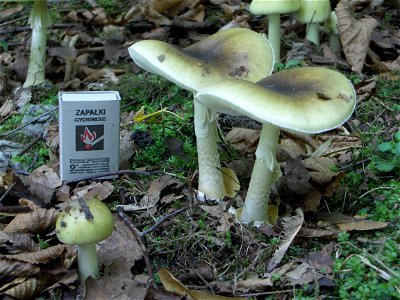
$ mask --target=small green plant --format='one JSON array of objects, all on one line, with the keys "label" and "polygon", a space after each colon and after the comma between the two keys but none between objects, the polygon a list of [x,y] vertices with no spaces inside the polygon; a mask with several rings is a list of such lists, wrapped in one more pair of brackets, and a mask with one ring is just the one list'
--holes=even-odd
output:
[{"label": "small green plant", "polygon": [[37,238],[40,249],[45,249],[49,248],[49,244],[38,234],[37,233],[36,238]]},{"label": "small green plant", "polygon": [[376,169],[382,172],[386,172],[399,171],[400,165],[400,129],[394,135],[394,140],[381,143],[376,146],[379,152],[379,157],[373,163]]}]

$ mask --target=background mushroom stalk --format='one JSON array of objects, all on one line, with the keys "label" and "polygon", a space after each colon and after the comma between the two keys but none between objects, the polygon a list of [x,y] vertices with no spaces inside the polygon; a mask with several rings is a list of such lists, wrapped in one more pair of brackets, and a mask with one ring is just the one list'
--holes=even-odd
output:
[{"label": "background mushroom stalk", "polygon": [[[255,82],[272,73],[274,56],[271,46],[265,36],[248,29],[240,28],[233,28],[220,31],[184,49],[179,49],[172,45],[156,40],[142,40],[129,47],[129,53],[135,64],[148,71],[160,75],[181,87],[190,91],[196,92],[211,84],[220,80],[229,78],[233,79],[238,78]],[[218,150],[217,125],[216,120],[217,116],[213,110],[198,102],[194,108],[194,121],[197,146],[199,170],[199,197],[203,194],[212,199],[220,199],[228,195],[225,186],[224,177],[221,171],[221,165]]]},{"label": "background mushroom stalk", "polygon": [[256,14],[264,14],[268,16],[268,39],[273,49],[274,53],[274,62],[279,64],[281,57],[281,41],[280,22],[281,14],[291,13],[296,11],[300,8],[299,0],[253,0],[250,5],[249,9],[251,13]]},{"label": "background mushroom stalk", "polygon": [[331,10],[330,4],[329,0],[300,0],[300,8],[296,15],[298,20],[302,23],[306,24],[306,39],[312,42],[319,47],[320,44],[320,36],[319,38],[320,23],[324,22],[329,19]]},{"label": "background mushroom stalk", "polygon": [[[270,194],[272,184],[278,179],[281,174],[279,164],[276,159],[276,153],[280,131],[278,127],[270,124],[264,124],[260,133],[260,138],[256,152],[256,157],[246,197],[245,204],[241,210],[240,219],[244,224],[249,223],[252,221],[264,221],[268,219],[268,198]],[[260,197],[267,200],[263,201],[260,201]]]},{"label": "background mushroom stalk", "polygon": [[33,2],[33,6],[30,17],[30,22],[32,29],[32,36],[29,62],[28,71],[27,75],[26,80],[23,86],[26,87],[43,83],[45,80],[45,64],[46,54],[47,34],[47,30],[51,23],[50,15],[48,9],[47,4],[47,0],[36,0]]}]

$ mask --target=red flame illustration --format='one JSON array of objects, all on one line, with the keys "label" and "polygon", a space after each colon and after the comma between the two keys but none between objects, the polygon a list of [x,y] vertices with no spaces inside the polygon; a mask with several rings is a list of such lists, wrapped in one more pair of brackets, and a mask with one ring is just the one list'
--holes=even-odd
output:
[{"label": "red flame illustration", "polygon": [[85,127],[84,134],[80,134],[80,137],[81,141],[85,144],[85,148],[86,150],[90,150],[92,147],[92,143],[96,138],[96,133],[95,131],[91,132],[90,131],[87,127]]}]

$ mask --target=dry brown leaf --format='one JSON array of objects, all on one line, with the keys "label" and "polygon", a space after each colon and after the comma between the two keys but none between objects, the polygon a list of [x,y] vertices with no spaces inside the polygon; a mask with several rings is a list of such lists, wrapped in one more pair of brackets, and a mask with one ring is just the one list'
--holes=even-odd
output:
[{"label": "dry brown leaf", "polygon": [[8,253],[17,253],[23,251],[30,252],[37,251],[40,249],[38,244],[37,243],[33,241],[29,234],[7,233],[0,231],[0,248],[2,248],[6,249]]},{"label": "dry brown leaf", "polygon": [[[16,105],[15,106],[15,102],[13,99],[9,98],[1,105],[0,110],[0,116],[3,118],[11,114],[14,110]],[[0,81],[0,94],[1,92],[1,82],[1,78]]]},{"label": "dry brown leaf", "polygon": [[233,215],[225,211],[226,209],[226,204],[228,203],[222,202],[218,205],[211,206],[205,205],[201,205],[200,208],[210,214],[211,216],[215,217],[220,220],[219,221],[221,225],[217,226],[217,231],[220,232],[225,232],[230,229],[233,225],[232,216]]},{"label": "dry brown leaf", "polygon": [[46,285],[49,281],[49,277],[44,275],[39,276],[41,277],[35,277],[29,278],[26,280],[5,291],[4,290],[4,295],[7,295],[13,297],[17,299],[32,299],[34,295],[40,293],[46,286]]},{"label": "dry brown leaf", "polygon": [[7,189],[13,182],[13,172],[10,170],[6,170],[6,172],[0,172],[0,188],[2,188]]},{"label": "dry brown leaf", "polygon": [[0,20],[2,20],[7,18],[16,13],[21,11],[23,9],[23,5],[21,4],[17,4],[11,7],[6,9],[2,9],[0,12]]},{"label": "dry brown leaf", "polygon": [[252,278],[244,280],[239,280],[236,285],[236,288],[240,290],[246,291],[251,290],[264,290],[268,287],[274,286],[271,278],[260,278],[256,277],[258,278]]},{"label": "dry brown leaf", "polygon": [[228,297],[216,295],[200,291],[191,290],[186,287],[170,273],[167,269],[161,268],[158,272],[161,281],[165,289],[169,292],[182,296],[186,295],[191,297],[191,299],[196,300],[230,300],[228,299],[235,300],[241,300],[245,298],[239,297]]},{"label": "dry brown leaf", "polygon": [[131,270],[133,270],[137,261],[143,258],[143,254],[142,249],[130,230],[123,221],[114,215],[114,229],[111,236],[98,244],[99,248],[98,252],[99,260],[99,264],[104,265],[104,275],[94,281],[91,277],[85,282],[86,286],[86,299],[144,299],[145,287],[137,286],[134,282]]},{"label": "dry brown leaf", "polygon": [[351,11],[349,4],[349,0],[341,0],[337,5],[335,10],[338,20],[338,28],[343,49],[347,62],[352,66],[352,72],[361,73],[364,65],[373,30],[377,27],[378,21],[371,17],[367,16],[362,19],[358,20],[353,17]]},{"label": "dry brown leaf", "polygon": [[232,130],[226,135],[225,140],[230,145],[241,153],[244,154],[250,153],[254,153],[257,147],[259,138],[259,131],[245,128],[232,128]]},{"label": "dry brown leaf", "polygon": [[17,277],[22,277],[37,274],[41,271],[39,267],[32,265],[32,264],[19,261],[10,260],[5,258],[6,257],[0,257],[0,273],[2,276]]},{"label": "dry brown leaf", "polygon": [[331,213],[322,213],[318,215],[324,221],[337,226],[342,230],[349,231],[355,230],[359,231],[368,230],[374,230],[384,228],[389,224],[386,222],[372,221],[370,220],[354,217],[349,216],[338,213],[333,212]]},{"label": "dry brown leaf", "polygon": [[103,181],[105,182],[94,182],[88,185],[81,187],[79,187],[73,190],[73,194],[76,196],[81,197],[86,201],[90,199],[96,198],[102,201],[110,196],[114,188],[112,184],[108,181]]},{"label": "dry brown leaf", "polygon": [[320,237],[329,237],[336,236],[340,231],[340,230],[336,228],[332,229],[326,229],[310,228],[302,227],[299,231],[297,235],[297,236],[302,237],[307,237],[311,238]]},{"label": "dry brown leaf", "polygon": [[59,187],[63,184],[57,173],[51,168],[45,165],[42,165],[36,169],[32,171],[32,172],[29,176],[29,177],[33,182],[44,185],[50,188],[54,189]]},{"label": "dry brown leaf", "polygon": [[283,229],[282,234],[281,241],[273,256],[268,263],[267,268],[267,272],[270,272],[276,268],[276,267],[281,261],[284,255],[288,249],[301,227],[304,221],[304,216],[303,211],[299,208],[297,208],[294,216],[285,217],[282,223]]},{"label": "dry brown leaf", "polygon": [[333,172],[331,168],[335,167],[335,162],[331,158],[325,157],[311,157],[305,159],[304,162],[305,167],[310,174],[312,181],[322,186],[323,185],[331,181],[333,177],[337,175],[337,172]]},{"label": "dry brown leaf", "polygon": [[34,264],[46,263],[57,258],[63,254],[66,249],[66,245],[64,245],[60,244],[60,245],[53,246],[42,250],[39,250],[35,252],[26,252],[18,254],[8,255],[3,256],[7,258],[9,259],[21,261],[29,263]]},{"label": "dry brown leaf", "polygon": [[44,209],[36,205],[31,201],[22,197],[19,201],[19,204],[23,206],[28,206],[32,211],[28,213],[24,214],[19,214],[2,230],[6,233],[30,233],[35,234],[46,231],[49,227],[53,226],[56,220],[57,215],[58,215],[57,211],[53,208],[48,209]]}]

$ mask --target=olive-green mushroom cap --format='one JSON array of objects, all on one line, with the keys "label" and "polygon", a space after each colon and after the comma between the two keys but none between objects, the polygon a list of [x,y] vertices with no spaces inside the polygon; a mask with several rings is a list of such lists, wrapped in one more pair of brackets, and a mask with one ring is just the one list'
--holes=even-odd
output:
[{"label": "olive-green mushroom cap", "polygon": [[330,0],[300,0],[300,8],[296,14],[296,18],[302,23],[306,24],[313,23],[319,23],[323,22],[328,19],[329,19],[331,11]]},{"label": "olive-green mushroom cap", "polygon": [[80,205],[78,200],[71,200],[70,206],[60,213],[56,222],[56,231],[58,239],[65,244],[74,244],[78,245],[80,244],[95,243],[104,240],[112,234],[114,224],[111,212],[105,204],[96,198],[85,201],[93,217],[92,221],[87,219]]},{"label": "olive-green mushroom cap", "polygon": [[291,13],[299,10],[300,6],[299,0],[253,0],[250,5],[249,9],[251,13],[256,14],[282,14]]},{"label": "olive-green mushroom cap", "polygon": [[356,102],[356,96],[353,86],[345,76],[338,72],[323,67],[306,67],[281,71],[270,76],[256,83],[240,80],[226,80],[215,83],[202,90],[195,95],[195,100],[206,106],[218,112],[236,115],[241,114],[263,123],[269,123],[288,131],[313,134],[323,132],[338,127],[348,119],[354,110]]},{"label": "olive-green mushroom cap", "polygon": [[197,91],[214,82],[224,78],[240,78],[255,82],[271,74],[274,60],[273,51],[265,35],[257,33],[251,30],[242,28],[233,28],[220,31],[184,49],[180,49],[174,46],[164,42],[156,40],[143,40],[136,43],[129,47],[129,53],[131,57],[138,66],[148,71],[159,75],[173,82],[182,88],[193,91]]}]

